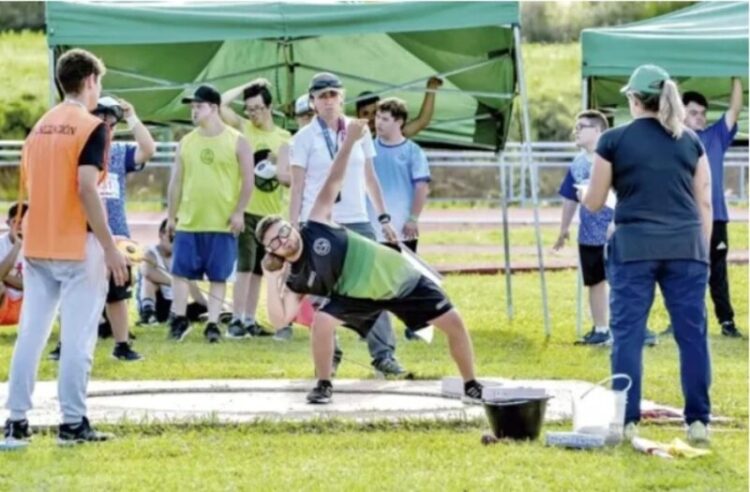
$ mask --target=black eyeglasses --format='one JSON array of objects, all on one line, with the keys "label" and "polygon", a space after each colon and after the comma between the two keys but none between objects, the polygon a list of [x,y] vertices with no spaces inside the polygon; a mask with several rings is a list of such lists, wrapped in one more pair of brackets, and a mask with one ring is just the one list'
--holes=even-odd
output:
[{"label": "black eyeglasses", "polygon": [[278,234],[269,241],[265,247],[268,252],[272,253],[276,251],[289,237],[291,233],[291,226],[287,225],[282,225],[279,229]]}]

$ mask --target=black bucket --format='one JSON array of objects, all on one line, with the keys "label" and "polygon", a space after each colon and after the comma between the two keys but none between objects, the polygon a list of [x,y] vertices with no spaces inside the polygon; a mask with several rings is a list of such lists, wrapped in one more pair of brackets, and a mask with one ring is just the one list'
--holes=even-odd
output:
[{"label": "black bucket", "polygon": [[499,439],[508,438],[520,440],[534,440],[539,437],[544,419],[547,402],[550,396],[518,400],[483,401],[484,408],[493,433]]}]

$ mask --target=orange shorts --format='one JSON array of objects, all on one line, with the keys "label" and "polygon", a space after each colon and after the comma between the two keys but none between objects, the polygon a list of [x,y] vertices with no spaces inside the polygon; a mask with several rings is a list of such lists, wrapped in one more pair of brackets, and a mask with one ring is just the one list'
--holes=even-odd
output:
[{"label": "orange shorts", "polygon": [[23,298],[13,300],[6,294],[0,304],[0,326],[17,325],[19,321]]}]

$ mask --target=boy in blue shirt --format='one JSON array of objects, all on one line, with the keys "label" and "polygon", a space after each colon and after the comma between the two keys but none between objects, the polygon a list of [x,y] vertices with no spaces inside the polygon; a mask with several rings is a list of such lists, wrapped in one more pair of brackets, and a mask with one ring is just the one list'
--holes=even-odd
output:
[{"label": "boy in blue shirt", "polygon": [[707,126],[706,114],[708,103],[705,97],[697,92],[689,91],[684,93],[683,100],[686,110],[685,125],[695,131],[702,142],[707,154],[711,170],[713,217],[713,224],[710,248],[710,270],[709,285],[716,316],[721,328],[722,335],[734,338],[742,338],[741,334],[735,326],[733,309],[731,303],[727,273],[727,264],[728,244],[727,225],[729,218],[724,195],[724,157],[738,130],[737,123],[743,104],[743,90],[740,78],[733,78],[729,108],[720,119],[711,125]]},{"label": "boy in blue shirt", "polygon": [[[397,98],[388,98],[378,102],[375,123],[377,136],[374,140],[376,155],[373,161],[374,167],[391,219],[391,223],[397,234],[398,241],[416,253],[419,233],[418,222],[429,193],[430,172],[426,156],[422,149],[414,142],[403,135],[404,126],[408,118],[408,112],[405,102]],[[386,243],[373,207],[368,203],[369,215],[379,242]],[[408,340],[418,339],[407,326],[405,335]]]},{"label": "boy in blue shirt", "polygon": [[[609,302],[605,271],[604,250],[607,239],[607,233],[613,218],[613,209],[606,207],[594,214],[581,206],[578,236],[580,263],[584,285],[588,288],[591,314],[594,324],[592,330],[577,343],[587,345],[606,345],[611,343],[611,335],[609,331],[608,306]],[[581,150],[571,164],[558,192],[564,199],[560,234],[552,249],[556,251],[561,250],[569,236],[569,228],[579,204],[577,185],[586,185],[590,178],[593,155],[600,136],[608,127],[608,122],[603,114],[595,110],[586,110],[577,115],[574,133],[576,144]]]}]

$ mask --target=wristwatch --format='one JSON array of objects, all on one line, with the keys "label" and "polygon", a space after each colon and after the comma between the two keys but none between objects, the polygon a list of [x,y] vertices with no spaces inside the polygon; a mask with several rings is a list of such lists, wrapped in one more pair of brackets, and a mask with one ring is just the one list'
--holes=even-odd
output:
[{"label": "wristwatch", "polygon": [[390,223],[391,219],[391,217],[388,213],[384,213],[378,216],[378,221],[379,223],[384,225]]}]

